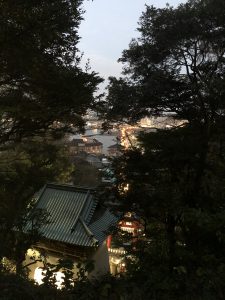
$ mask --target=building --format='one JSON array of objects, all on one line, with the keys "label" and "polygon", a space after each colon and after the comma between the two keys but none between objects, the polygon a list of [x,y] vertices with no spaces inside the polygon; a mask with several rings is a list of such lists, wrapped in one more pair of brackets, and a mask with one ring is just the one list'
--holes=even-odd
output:
[{"label": "building", "polygon": [[[26,265],[31,263],[34,256],[41,258],[41,253],[46,253],[48,262],[54,264],[61,258],[70,258],[74,263],[74,271],[76,274],[76,264],[85,262],[87,260],[93,260],[95,268],[89,275],[91,277],[106,274],[109,270],[109,257],[106,242],[108,229],[119,220],[118,218],[107,209],[99,204],[95,197],[94,191],[90,189],[80,188],[74,186],[66,185],[47,184],[40,192],[36,200],[35,211],[42,210],[46,211],[49,215],[47,223],[41,226],[42,237],[38,243],[28,250],[25,263]],[[41,281],[43,263],[40,258],[36,263],[30,265],[30,277],[40,283]],[[31,221],[26,228],[27,232],[32,229]],[[58,272],[57,276],[62,276],[62,273]]]},{"label": "building", "polygon": [[68,143],[70,155],[75,155],[81,152],[83,152],[95,154],[102,154],[103,144],[96,139],[92,138],[83,138],[81,139],[74,139],[72,140]]},{"label": "building", "polygon": [[107,245],[109,254],[110,266],[111,273],[115,275],[119,273],[121,273],[125,272],[126,268],[125,260],[124,260],[127,254],[125,248],[126,246],[130,246],[134,249],[135,248],[135,244],[138,240],[143,239],[144,235],[145,229],[143,222],[136,214],[131,212],[127,212],[120,220],[118,223],[118,226],[120,230],[126,232],[130,234],[128,241],[124,241],[120,246],[120,247],[114,245],[114,237],[110,235],[108,236],[107,241]]},{"label": "building", "polygon": [[108,156],[112,157],[116,157],[121,155],[121,151],[122,149],[121,145],[117,144],[115,144],[108,147]]},{"label": "building", "polygon": [[100,158],[98,154],[98,156],[94,154],[87,154],[86,159],[86,161],[92,165],[93,166],[99,169],[102,168],[103,164],[101,158],[101,156]]},{"label": "building", "polygon": [[132,234],[133,238],[132,240],[134,241],[142,236],[144,232],[144,227],[143,223],[140,218],[136,216],[136,214],[131,212],[127,212],[121,220],[120,219],[119,225],[120,229],[129,233]]}]

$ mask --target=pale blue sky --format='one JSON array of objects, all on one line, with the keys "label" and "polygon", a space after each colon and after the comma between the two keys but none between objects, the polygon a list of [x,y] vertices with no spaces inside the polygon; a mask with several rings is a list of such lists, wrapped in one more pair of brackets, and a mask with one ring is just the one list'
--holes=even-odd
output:
[{"label": "pale blue sky", "polygon": [[123,50],[128,48],[129,43],[133,37],[137,37],[137,23],[141,14],[145,9],[145,4],[152,5],[159,7],[165,7],[166,3],[168,3],[173,6],[177,6],[179,3],[186,2],[185,0],[106,0],[96,0],[92,1],[84,0],[84,8],[86,11],[84,15],[85,20],[81,24],[79,33],[82,38],[79,45],[79,49],[85,53],[83,63],[89,58],[92,69],[97,72],[106,79],[110,76],[120,76],[122,66],[117,61]]}]

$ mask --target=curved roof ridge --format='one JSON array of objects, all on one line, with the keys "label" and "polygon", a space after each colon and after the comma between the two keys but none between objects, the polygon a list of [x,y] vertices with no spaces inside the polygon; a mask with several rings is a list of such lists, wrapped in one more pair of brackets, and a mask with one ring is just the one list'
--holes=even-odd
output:
[{"label": "curved roof ridge", "polygon": [[85,223],[81,216],[80,215],[79,220],[83,226],[88,236],[92,239],[95,244],[99,242],[95,237],[93,233],[92,232]]},{"label": "curved roof ridge", "polygon": [[71,231],[72,233],[75,229],[78,219],[79,219],[82,212],[89,196],[90,194],[90,190],[88,190],[82,205],[80,208],[79,212],[78,212],[76,217],[75,220],[74,224],[71,229]]}]

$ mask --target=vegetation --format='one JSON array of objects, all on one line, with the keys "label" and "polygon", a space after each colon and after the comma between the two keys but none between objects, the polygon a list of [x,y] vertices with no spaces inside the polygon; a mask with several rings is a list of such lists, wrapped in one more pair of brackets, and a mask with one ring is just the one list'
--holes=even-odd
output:
[{"label": "vegetation", "polygon": [[[124,152],[114,163],[114,173],[117,179],[117,195],[123,202],[125,211],[132,208],[144,218],[146,223],[146,236],[131,249],[132,256],[127,257],[127,273],[125,277],[117,278],[107,277],[92,283],[82,276],[75,287],[57,291],[48,285],[51,279],[38,288],[21,278],[5,272],[2,267],[0,282],[5,299],[14,299],[15,295],[25,299],[37,299],[43,296],[85,299],[141,299],[213,300],[225,298],[225,207],[224,203],[225,187],[225,138],[224,134],[225,58],[225,2],[221,0],[190,0],[174,9],[168,5],[161,10],[148,5],[140,18],[139,27],[140,37],[130,43],[129,49],[125,50],[120,61],[124,63],[124,76],[120,78],[110,78],[107,100],[101,104],[101,110],[108,121],[123,121],[134,123],[143,116],[158,117],[168,115],[179,121],[180,125],[139,136],[140,146]],[[48,141],[73,128],[83,129],[82,114],[90,107],[97,84],[100,80],[95,73],[85,73],[79,67],[80,57],[77,48],[78,37],[77,28],[81,19],[80,1],[16,1],[5,0],[0,2],[1,14],[0,39],[2,47],[0,51],[0,70],[1,160],[0,170],[1,184],[0,221],[2,240],[0,251],[1,258],[7,255],[20,263],[25,248],[36,236],[30,236],[31,240],[27,241],[22,234],[23,220],[22,216],[30,196],[46,180],[57,177],[65,163],[59,164],[60,151],[54,143]],[[121,193],[121,187],[129,185],[129,190]]]},{"label": "vegetation", "polygon": [[137,256],[137,264],[131,263],[130,282],[138,286],[140,291],[140,297],[148,295],[148,299],[224,299],[225,295],[224,274],[225,259],[224,250],[224,223],[225,217],[224,194],[225,151],[224,144],[224,83],[225,79],[224,6],[224,1],[198,0],[191,0],[177,8],[168,7],[161,9],[147,6],[139,22],[140,37],[130,43],[129,49],[124,51],[120,61],[124,63],[124,78],[110,78],[108,101],[105,116],[112,120],[126,120],[134,123],[143,116],[172,116],[179,121],[179,125],[140,136],[140,146],[124,153],[123,157],[114,165],[119,187],[129,183],[129,191],[121,197],[127,210],[134,203],[136,209],[147,221],[147,238],[133,254]]},{"label": "vegetation", "polygon": [[74,172],[72,174],[72,180],[74,185],[90,187],[95,188],[101,183],[100,172],[97,167],[96,167],[92,165],[88,162],[83,159],[76,159],[75,157],[74,162],[75,169]]},{"label": "vegetation", "polygon": [[17,1],[3,0],[0,4],[1,17],[0,22],[0,117],[0,224],[0,236],[1,240],[0,253],[0,272],[5,272],[3,256],[15,261],[17,273],[21,273],[21,263],[27,248],[39,238],[38,229],[39,223],[45,219],[40,215],[35,230],[28,235],[24,236],[24,228],[26,224],[32,196],[48,181],[54,181],[67,182],[73,169],[66,159],[67,155],[63,146],[63,135],[67,132],[82,131],[84,127],[84,121],[82,117],[91,106],[94,98],[93,93],[97,90],[97,86],[101,81],[97,74],[89,70],[83,71],[79,65],[81,58],[77,45],[79,38],[77,31],[82,17],[81,0],[30,1],[22,0]]},{"label": "vegetation", "polygon": [[25,136],[33,136],[37,134],[44,134],[46,129],[54,134],[73,127],[81,129],[84,124],[82,116],[91,105],[96,87],[101,80],[94,72],[88,73],[83,71],[79,66],[81,56],[77,48],[79,38],[77,30],[82,18],[81,0],[55,0],[50,2],[42,1],[29,1],[21,0],[16,2],[9,0],[5,0],[0,3],[1,16],[0,31],[1,54],[0,59],[1,68],[0,75],[0,93],[1,101],[0,105],[1,121],[0,126],[1,142],[7,142],[15,139],[19,140]]}]

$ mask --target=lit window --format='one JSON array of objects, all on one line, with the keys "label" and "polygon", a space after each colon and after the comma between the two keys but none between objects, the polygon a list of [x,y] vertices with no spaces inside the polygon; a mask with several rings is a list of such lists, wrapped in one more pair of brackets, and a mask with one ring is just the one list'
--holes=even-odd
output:
[{"label": "lit window", "polygon": [[126,225],[132,226],[132,222],[125,222]]}]

